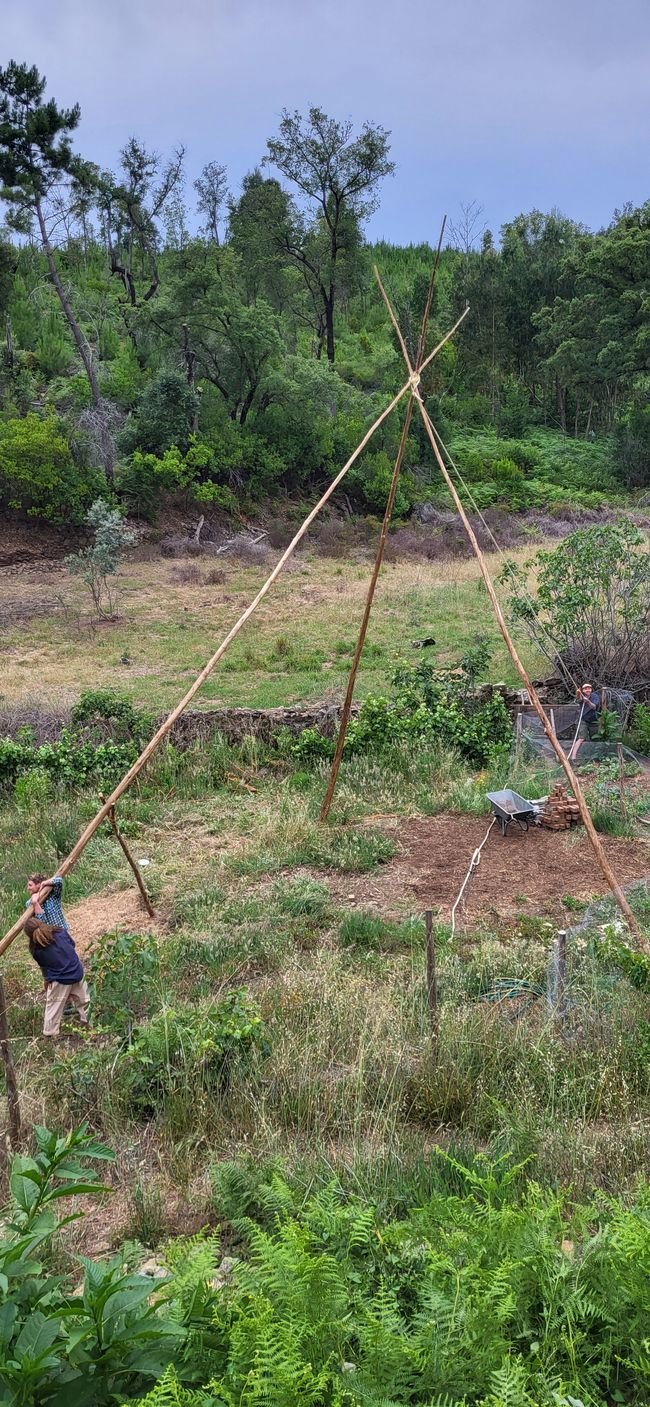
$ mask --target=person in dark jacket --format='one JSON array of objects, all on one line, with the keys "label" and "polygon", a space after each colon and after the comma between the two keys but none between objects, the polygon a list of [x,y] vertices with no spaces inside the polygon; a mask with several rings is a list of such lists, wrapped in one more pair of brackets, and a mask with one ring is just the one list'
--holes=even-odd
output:
[{"label": "person in dark jacket", "polygon": [[580,721],[574,744],[569,754],[569,761],[576,759],[585,740],[595,740],[602,706],[602,698],[601,693],[595,690],[592,684],[587,682],[577,691],[577,702],[581,705]]},{"label": "person in dark jacket", "polygon": [[66,1004],[69,998],[77,1010],[81,1024],[88,1026],[89,994],[83,968],[73,940],[67,928],[53,926],[31,916],[25,923],[25,932],[28,938],[30,953],[41,969],[44,978],[46,998],[43,1035],[55,1038],[59,1033],[60,1025]]}]

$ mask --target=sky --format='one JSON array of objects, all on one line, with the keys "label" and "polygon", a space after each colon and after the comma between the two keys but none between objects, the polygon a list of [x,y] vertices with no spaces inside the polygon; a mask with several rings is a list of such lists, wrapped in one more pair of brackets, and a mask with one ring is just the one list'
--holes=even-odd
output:
[{"label": "sky", "polygon": [[650,0],[177,0],[175,0],[0,0],[0,64],[14,59],[36,65],[48,79],[48,94],[65,106],[78,101],[83,112],[75,147],[100,165],[114,168],[121,145],[133,134],[164,155],[181,142],[187,149],[187,204],[193,205],[192,181],[209,159],[225,163],[235,193],[245,173],[258,164],[283,111],[319,105],[332,116],[379,123],[391,131],[396,172],[382,186],[380,206],[368,225],[368,236],[403,243],[436,240],[443,212],[455,222],[462,202],[477,201],[484,209],[483,219],[493,231],[522,211],[557,209],[592,228],[602,227],[626,200],[638,205],[650,197],[648,161],[648,99],[650,84]]}]

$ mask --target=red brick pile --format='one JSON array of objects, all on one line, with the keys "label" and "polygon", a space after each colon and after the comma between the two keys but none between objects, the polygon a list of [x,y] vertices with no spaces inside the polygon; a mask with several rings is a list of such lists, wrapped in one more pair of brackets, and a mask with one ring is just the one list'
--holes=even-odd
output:
[{"label": "red brick pile", "polygon": [[553,831],[560,831],[568,829],[580,822],[580,810],[577,802],[569,797],[563,784],[557,783],[551,792],[540,818],[542,825]]}]

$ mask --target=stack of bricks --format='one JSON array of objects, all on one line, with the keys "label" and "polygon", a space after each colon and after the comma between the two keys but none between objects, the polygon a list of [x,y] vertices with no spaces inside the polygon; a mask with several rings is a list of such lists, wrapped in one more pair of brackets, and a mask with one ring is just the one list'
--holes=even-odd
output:
[{"label": "stack of bricks", "polygon": [[560,831],[568,829],[580,821],[580,810],[577,802],[570,799],[563,785],[558,782],[551,792],[540,818],[542,825],[553,831]]}]

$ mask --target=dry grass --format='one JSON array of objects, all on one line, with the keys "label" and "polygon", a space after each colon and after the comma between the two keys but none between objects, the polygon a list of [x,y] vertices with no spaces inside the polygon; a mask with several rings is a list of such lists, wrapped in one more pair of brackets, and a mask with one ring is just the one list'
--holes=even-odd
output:
[{"label": "dry grass", "polygon": [[[87,687],[116,687],[141,705],[160,710],[174,704],[266,578],[267,567],[225,563],[223,582],[211,583],[209,565],[192,563],[190,573],[165,561],[129,561],[119,581],[120,618],[116,622],[92,623],[82,584],[69,579],[60,568],[5,572],[2,602],[3,635],[0,703],[12,704],[30,695],[47,695],[50,706],[66,707]],[[368,579],[368,559],[336,563],[301,553],[236,640],[200,697],[231,705],[272,706],[313,699],[344,686]],[[474,560],[387,564],[380,580],[358,690],[359,694],[380,688],[413,640],[432,633],[436,640],[435,658],[445,661],[456,654],[475,634],[487,635],[496,641],[491,677],[513,678],[512,668],[496,628]],[[528,649],[527,658],[533,668],[542,664]]]}]

